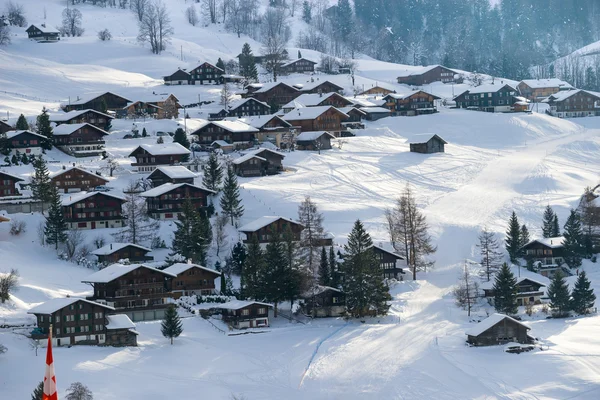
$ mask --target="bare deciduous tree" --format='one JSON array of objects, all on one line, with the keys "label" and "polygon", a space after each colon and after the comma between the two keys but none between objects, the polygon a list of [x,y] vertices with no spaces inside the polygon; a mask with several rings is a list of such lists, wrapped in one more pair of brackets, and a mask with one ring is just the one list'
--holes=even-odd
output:
[{"label": "bare deciduous tree", "polygon": [[206,16],[210,22],[210,23],[215,24],[217,23],[217,15],[218,7],[217,0],[203,0],[202,5],[202,14]]},{"label": "bare deciduous tree", "polygon": [[140,191],[138,189],[140,183],[136,182],[131,182],[124,192],[127,193],[126,198],[126,202],[123,207],[123,213],[126,220],[126,226],[114,235],[121,241],[129,243],[138,244],[142,242],[151,240],[158,227],[158,222],[150,219],[147,212],[145,199],[139,195]]},{"label": "bare deciduous tree", "polygon": [[93,395],[90,389],[83,384],[79,382],[73,382],[67,390],[68,393],[65,400],[93,400]]},{"label": "bare deciduous tree", "polygon": [[306,196],[304,200],[298,207],[298,219],[305,229],[301,232],[300,253],[305,266],[309,269],[315,279],[318,277],[318,269],[320,260],[321,242],[323,238],[323,216],[318,210],[316,203],[313,202],[310,196]]},{"label": "bare deciduous tree", "polygon": [[453,292],[457,306],[461,307],[468,311],[468,316],[470,316],[472,306],[476,303],[478,296],[479,286],[472,273],[470,271],[469,264],[466,260],[460,278],[459,284],[454,287]]},{"label": "bare deciduous tree", "polygon": [[141,22],[146,12],[146,10],[149,4],[149,0],[131,0],[130,3],[130,8],[134,14],[135,14],[138,19],[138,22]]},{"label": "bare deciduous tree", "polygon": [[62,25],[59,29],[62,35],[70,36],[74,37],[83,35],[84,30],[82,27],[82,13],[78,9],[74,8],[65,8],[62,13],[63,20],[62,21]]},{"label": "bare deciduous tree", "polygon": [[151,49],[154,54],[159,54],[165,49],[167,44],[170,42],[170,38],[174,32],[166,5],[160,0],[155,0],[148,5],[142,19],[139,23],[139,28],[138,41],[150,43]]},{"label": "bare deciduous tree", "polygon": [[11,1],[6,4],[6,13],[9,24],[13,26],[24,27],[27,25],[27,22],[24,9],[22,5]]},{"label": "bare deciduous tree", "polygon": [[12,270],[8,273],[0,275],[0,302],[4,303],[10,299],[10,295],[16,288],[18,284],[18,280],[19,276],[18,270],[14,269],[10,269]]},{"label": "bare deciduous tree", "polygon": [[111,157],[110,157],[105,160],[105,165],[104,165],[99,169],[104,172],[108,172],[110,177],[113,177],[113,173],[115,172],[119,172],[123,170],[123,168],[120,164],[115,158]]},{"label": "bare deciduous tree", "polygon": [[108,29],[104,29],[98,32],[98,38],[102,41],[109,41],[112,39],[112,35]]},{"label": "bare deciduous tree", "polygon": [[222,88],[221,91],[220,96],[220,100],[219,104],[222,105],[226,112],[229,112],[231,107],[231,103],[233,100],[233,96],[234,96],[229,87],[228,83],[224,83]]},{"label": "bare deciduous tree", "polygon": [[186,10],[186,17],[188,21],[192,26],[196,26],[196,25],[199,21],[197,12],[195,7],[192,3]]},{"label": "bare deciduous tree", "polygon": [[274,80],[276,83],[280,68],[284,61],[287,60],[286,47],[287,40],[285,40],[280,36],[274,36],[272,37],[268,37],[263,47],[262,51],[265,56],[264,66],[273,76],[273,82]]},{"label": "bare deciduous tree", "polygon": [[221,213],[216,217],[215,221],[215,225],[213,229],[216,248],[216,256],[218,257],[221,249],[226,246],[227,242],[227,234],[225,228],[228,221],[228,217],[225,213]]},{"label": "bare deciduous tree", "polygon": [[0,45],[7,45],[11,43],[10,30],[11,29],[7,26],[2,26],[0,23]]},{"label": "bare deciduous tree", "polygon": [[68,232],[67,237],[64,243],[65,255],[66,259],[70,261],[74,260],[79,248],[83,244],[85,239],[83,234],[79,229],[75,229]]}]

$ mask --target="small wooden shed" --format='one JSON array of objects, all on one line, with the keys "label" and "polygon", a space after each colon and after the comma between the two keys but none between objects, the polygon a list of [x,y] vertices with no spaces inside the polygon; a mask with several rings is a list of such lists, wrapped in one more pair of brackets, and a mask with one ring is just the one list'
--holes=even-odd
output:
[{"label": "small wooden shed", "polygon": [[425,154],[430,154],[440,152],[445,152],[445,145],[448,143],[435,133],[427,142],[421,143],[410,143],[410,152],[413,152]]},{"label": "small wooden shed", "polygon": [[506,315],[495,313],[466,332],[468,343],[475,346],[486,346],[503,344],[511,342],[515,342],[523,344],[532,342],[527,333],[530,328],[524,324]]}]

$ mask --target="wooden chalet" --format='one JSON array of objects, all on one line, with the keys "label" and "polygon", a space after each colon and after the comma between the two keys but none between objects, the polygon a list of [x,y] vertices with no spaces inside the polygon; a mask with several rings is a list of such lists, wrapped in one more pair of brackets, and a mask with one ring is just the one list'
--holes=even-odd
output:
[{"label": "wooden chalet", "polygon": [[213,150],[219,150],[224,154],[228,154],[234,151],[235,150],[235,146],[234,145],[229,143],[224,140],[217,140],[210,144]]},{"label": "wooden chalet", "polygon": [[315,151],[328,150],[332,148],[331,144],[331,140],[336,138],[333,135],[326,131],[309,131],[300,133],[296,138],[296,150],[304,150]]},{"label": "wooden chalet", "polygon": [[196,295],[200,296],[207,295],[212,295],[216,293],[215,286],[215,279],[221,277],[221,272],[200,265],[189,263],[176,263],[163,270],[176,276],[171,282],[171,290],[175,297]]},{"label": "wooden chalet", "polygon": [[104,137],[108,136],[108,132],[88,123],[80,124],[63,124],[58,126],[53,129],[53,138],[55,146],[70,155],[77,157],[83,157],[96,156],[102,154],[105,142]]},{"label": "wooden chalet", "polygon": [[188,160],[190,153],[191,152],[179,143],[165,143],[161,144],[143,144],[138,146],[128,157],[136,157],[136,162],[131,164],[132,166],[137,167],[137,172],[151,172],[160,166],[168,166],[177,164]]},{"label": "wooden chalet", "polygon": [[277,234],[283,236],[288,228],[290,228],[295,241],[299,241],[301,233],[304,228],[302,224],[287,218],[275,216],[264,216],[239,228],[238,231],[245,234],[247,236],[243,243],[250,243],[252,237],[254,236],[258,239],[259,243],[269,243],[273,234]]},{"label": "wooden chalet", "polygon": [[224,120],[226,121],[211,121],[206,123],[196,130],[191,135],[197,137],[196,142],[200,144],[207,145],[219,140],[223,140],[229,143],[245,146],[248,146],[254,143],[258,129],[251,126],[238,120],[234,121]]},{"label": "wooden chalet", "polygon": [[565,252],[564,247],[564,237],[554,237],[552,238],[545,238],[533,240],[523,246],[524,256],[527,259],[531,259],[536,265],[533,267],[543,276],[551,278],[557,271],[561,271],[565,275],[571,275],[570,271],[567,268],[563,268]]},{"label": "wooden chalet", "polygon": [[301,132],[316,131],[326,131],[337,137],[341,135],[342,127],[342,123],[348,119],[348,115],[331,106],[319,106],[315,107],[307,107],[294,109],[283,116],[284,120],[291,124]]},{"label": "wooden chalet", "polygon": [[107,265],[119,262],[121,260],[127,260],[132,263],[141,263],[154,260],[153,256],[146,255],[153,250],[133,243],[111,243],[93,251],[90,253],[97,257],[98,262]]},{"label": "wooden chalet", "polygon": [[404,260],[404,258],[398,254],[381,246],[373,245],[371,248],[378,262],[384,278],[391,279],[404,280],[403,275],[405,275],[405,272],[402,267],[398,266],[398,262]]},{"label": "wooden chalet", "polygon": [[65,220],[69,229],[90,229],[113,228],[119,228],[124,226],[124,217],[122,213],[122,204],[127,201],[122,197],[103,192],[82,192],[80,193],[64,196],[62,200],[62,207]]},{"label": "wooden chalet", "polygon": [[425,142],[419,143],[410,143],[410,152],[422,153],[423,154],[431,154],[441,152],[445,152],[445,145],[448,143],[435,133],[430,139]]},{"label": "wooden chalet", "polygon": [[34,156],[42,154],[42,143],[47,142],[48,139],[44,136],[27,130],[23,130],[19,131],[8,131],[5,135],[11,150],[11,155],[21,154],[34,155]]},{"label": "wooden chalet", "polygon": [[514,342],[524,344],[533,342],[531,338],[528,334],[530,328],[526,325],[506,315],[495,313],[486,319],[480,322],[476,325],[466,332],[468,343],[474,346],[485,346],[505,344],[510,342]]},{"label": "wooden chalet", "polygon": [[421,90],[404,94],[392,93],[382,98],[385,100],[385,107],[392,111],[393,115],[408,116],[412,116],[426,114],[431,114],[437,112],[436,101],[441,99],[439,97]]},{"label": "wooden chalet", "polygon": [[254,150],[232,161],[235,174],[241,177],[251,177],[277,174],[283,170],[282,160],[285,156],[279,152],[264,148]]},{"label": "wooden chalet", "polygon": [[132,101],[119,95],[109,92],[105,92],[105,93],[86,96],[82,98],[79,98],[62,107],[65,112],[76,110],[83,110],[92,109],[101,112],[120,110]]},{"label": "wooden chalet", "polygon": [[166,219],[177,219],[182,211],[185,200],[191,200],[193,207],[197,210],[201,210],[208,206],[208,197],[217,193],[205,188],[187,183],[180,183],[176,184],[166,183],[139,194],[146,199],[147,211],[152,218],[161,220]]},{"label": "wooden chalet", "polygon": [[136,101],[132,103],[128,103],[123,109],[117,111],[115,115],[119,118],[140,118],[149,117],[157,119],[161,119],[165,117],[159,118],[159,115],[164,115],[163,110],[159,107],[155,105],[141,101]]},{"label": "wooden chalet", "polygon": [[363,91],[357,95],[362,96],[382,95],[384,96],[388,94],[395,93],[396,93],[396,91],[392,89],[386,88],[379,85],[375,85]]},{"label": "wooden chalet", "polygon": [[192,79],[190,74],[184,70],[180,69],[168,76],[163,76],[164,84],[167,85],[188,85]]},{"label": "wooden chalet", "polygon": [[513,104],[517,101],[515,98],[518,94],[517,90],[510,85],[501,83],[499,84],[486,84],[475,87],[460,94],[454,98],[457,108],[463,108],[473,110],[489,112],[508,112],[513,111]]},{"label": "wooden chalet", "polygon": [[170,119],[179,118],[179,109],[182,108],[177,97],[172,94],[158,94],[153,92],[153,94],[145,97],[140,101],[149,106],[156,108],[156,114],[154,117],[157,119]]},{"label": "wooden chalet", "polygon": [[103,303],[113,308],[118,312],[126,315],[134,321],[142,321],[163,319],[165,310],[169,304],[171,280],[176,277],[175,275],[143,264],[130,264],[126,265],[117,263],[109,266],[87,277],[81,282],[90,284],[93,288],[93,295],[87,299]]},{"label": "wooden chalet", "polygon": [[365,119],[371,121],[376,121],[383,118],[390,117],[393,113],[388,109],[384,107],[364,107],[360,109],[365,115]]},{"label": "wooden chalet", "polygon": [[339,94],[335,92],[325,94],[321,93],[316,94],[308,93],[303,94],[282,107],[285,114],[297,108],[321,106],[332,106],[338,108],[344,107],[352,105],[350,101]]},{"label": "wooden chalet", "polygon": [[51,181],[61,193],[69,193],[93,190],[95,187],[108,184],[109,180],[96,173],[93,173],[78,167],[73,167],[67,168],[63,166],[63,169],[50,176]]},{"label": "wooden chalet", "polygon": [[269,308],[274,307],[271,304],[253,301],[234,300],[221,304],[216,307],[222,311],[222,320],[235,329],[258,328],[269,326]]},{"label": "wooden chalet", "polygon": [[170,183],[174,184],[183,183],[194,184],[194,179],[198,176],[193,172],[183,166],[162,166],[157,168],[146,178],[151,181],[154,188],[162,185],[165,183]]},{"label": "wooden chalet", "polygon": [[532,79],[522,80],[517,86],[518,91],[522,96],[531,101],[541,101],[549,96],[564,90],[574,90],[575,88],[567,82],[556,78],[552,78],[548,79]]},{"label": "wooden chalet", "polygon": [[21,194],[17,188],[17,183],[25,180],[16,176],[0,170],[0,197],[20,196]]},{"label": "wooden chalet", "polygon": [[279,71],[281,74],[302,73],[315,73],[315,66],[319,63],[303,58],[299,58],[288,62],[281,65]]},{"label": "wooden chalet", "polygon": [[432,66],[414,67],[402,71],[398,74],[397,83],[415,86],[420,86],[432,83],[432,82],[453,83],[462,83],[462,78],[458,77],[456,72],[450,69],[440,65],[430,65]]},{"label": "wooden chalet", "polygon": [[[51,326],[52,328],[52,346],[88,345],[116,345],[133,346],[137,345],[135,326],[125,315],[114,315],[115,309],[108,305],[80,298],[68,297],[66,298],[55,298],[30,309],[27,313],[35,315],[37,322],[37,326],[31,333],[31,339],[39,341],[47,340]],[[125,322],[124,318],[128,319],[127,332],[116,328],[116,321],[120,321],[119,328]]]},{"label": "wooden chalet", "polygon": [[206,83],[211,84],[218,84],[221,76],[225,73],[222,69],[215,66],[207,62],[205,62],[200,65],[189,72],[190,76],[189,84],[194,85],[198,84],[203,85]]},{"label": "wooden chalet", "polygon": [[562,118],[587,117],[590,116],[600,116],[600,94],[590,92],[583,90],[571,90],[567,91],[562,91],[551,95],[542,102],[549,104],[549,110],[547,111],[550,115]]},{"label": "wooden chalet", "polygon": [[229,117],[235,117],[240,118],[248,116],[254,116],[267,115],[271,113],[271,108],[268,104],[253,98],[247,98],[237,102],[233,103],[229,111],[222,109],[217,113],[213,113],[209,114],[209,120],[220,120]]},{"label": "wooden chalet", "polygon": [[109,128],[111,121],[114,117],[98,111],[90,109],[86,109],[84,110],[76,110],[60,114],[55,114],[50,116],[50,121],[60,126],[62,124],[82,124],[87,123],[97,127],[105,131]]},{"label": "wooden chalet", "polygon": [[57,29],[51,28],[46,27],[46,23],[40,24],[33,24],[29,26],[26,30],[29,38],[41,43],[47,43],[56,42],[60,40],[60,33]]},{"label": "wooden chalet", "polygon": [[343,123],[342,121],[342,126],[349,123],[353,123],[360,122],[366,118],[367,114],[359,108],[353,105],[349,106],[343,107],[337,109],[349,116]]},{"label": "wooden chalet", "polygon": [[14,130],[14,128],[5,121],[1,120],[0,121],[0,135],[4,134],[9,131]]},{"label": "wooden chalet", "polygon": [[[518,306],[532,305],[541,303],[541,299],[544,295],[542,288],[547,285],[530,278],[524,277],[517,278],[517,302]],[[493,289],[495,281],[493,277],[490,281],[482,283],[479,287],[483,292],[483,297],[487,300],[490,305],[494,306],[495,290]]]},{"label": "wooden chalet", "polygon": [[246,91],[242,95],[243,98],[247,98],[251,97],[257,100],[270,105],[272,107],[279,108],[283,105],[288,103],[300,95],[301,93],[298,89],[282,82],[273,82],[275,83],[251,84],[246,87]]},{"label": "wooden chalet", "polygon": [[340,86],[329,81],[328,80],[324,81],[315,80],[311,79],[311,82],[303,84],[293,85],[302,93],[311,93],[315,94],[336,92],[341,94],[344,89]]},{"label": "wooden chalet", "polygon": [[305,314],[314,317],[340,317],[345,315],[346,311],[345,300],[345,296],[344,292],[336,288],[318,285],[304,292],[301,297],[303,301],[302,309]]},{"label": "wooden chalet", "polygon": [[284,120],[279,115],[263,115],[259,116],[243,117],[238,120],[259,130],[255,135],[256,140],[260,143],[269,142],[274,144],[278,148],[286,147],[285,138],[290,136],[290,133],[292,129],[292,124]]}]

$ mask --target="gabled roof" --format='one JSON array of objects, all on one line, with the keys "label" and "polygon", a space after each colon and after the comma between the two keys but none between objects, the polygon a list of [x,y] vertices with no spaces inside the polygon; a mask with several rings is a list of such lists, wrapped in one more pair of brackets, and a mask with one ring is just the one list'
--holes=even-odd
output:
[{"label": "gabled roof", "polygon": [[334,86],[338,91],[343,89],[344,88],[328,80],[324,80],[326,81],[322,81],[308,82],[302,85],[300,91],[305,92],[313,90],[319,86],[326,84],[328,84]]},{"label": "gabled roof", "polygon": [[182,69],[178,69],[178,70],[169,75],[168,75],[163,78],[169,78],[175,75],[176,74],[184,74],[188,76],[189,78],[190,74],[190,73]]},{"label": "gabled roof", "polygon": [[79,129],[88,125],[90,128],[99,132],[104,136],[109,134],[109,133],[95,126],[88,123],[79,123],[77,124],[62,124],[54,128],[52,132],[53,136],[68,136],[72,134]]},{"label": "gabled roof", "polygon": [[207,65],[220,71],[223,73],[224,73],[223,69],[220,68],[212,64],[207,62],[203,62],[196,67],[191,70],[192,71],[193,71],[205,65]]},{"label": "gabled roof", "polygon": [[213,269],[196,264],[188,263],[176,263],[163,270],[164,271],[170,273],[174,275],[178,275],[192,268],[198,268],[208,272],[213,273],[217,275],[221,275],[221,272],[217,271]]},{"label": "gabled roof", "polygon": [[95,94],[90,94],[86,95],[83,97],[70,103],[69,105],[82,105],[94,100],[105,95],[111,94],[112,95],[123,99],[127,101],[127,102],[131,102],[132,101],[124,97],[111,92],[103,92],[105,93]]},{"label": "gabled roof", "polygon": [[505,319],[507,319],[524,327],[528,330],[530,329],[528,326],[508,316],[501,314],[495,313],[486,319],[482,321],[475,326],[470,329],[466,332],[466,335],[473,336],[478,336],[494,326]]},{"label": "gabled roof", "polygon": [[34,132],[27,130],[16,130],[14,131],[9,131],[5,133],[7,139],[11,139],[22,134],[28,134],[36,136],[44,140],[48,139],[44,136]]},{"label": "gabled roof", "polygon": [[91,109],[87,109],[83,110],[75,110],[64,113],[50,115],[50,122],[67,122],[85,113],[90,112],[98,114],[106,118],[114,119],[114,117],[104,113]]},{"label": "gabled roof", "polygon": [[194,185],[187,183],[180,183],[176,184],[170,183],[166,183],[164,184],[144,192],[140,194],[140,196],[150,198],[159,196],[172,191],[181,187],[188,187],[198,189],[202,191],[208,192],[212,194],[216,194],[216,192],[203,187]]},{"label": "gabled roof", "polygon": [[[479,288],[483,290],[492,290],[494,286],[495,282],[495,277],[494,277],[488,281],[484,282],[479,285]],[[517,280],[517,284],[519,284],[525,281],[530,281],[544,287],[547,285],[541,282],[540,282],[528,277],[519,277]]]},{"label": "gabled roof", "polygon": [[397,259],[404,260],[404,257],[401,256],[393,251],[391,251],[381,246],[377,245],[373,245],[372,247],[389,254],[397,258]]},{"label": "gabled roof", "polygon": [[272,304],[255,301],[254,301],[233,300],[219,305],[214,308],[233,310],[238,310],[255,304],[269,307],[273,307],[273,305]]},{"label": "gabled roof", "polygon": [[244,233],[249,232],[255,232],[281,219],[292,224],[303,226],[298,222],[284,217],[278,216],[263,216],[239,228],[237,230]]},{"label": "gabled roof", "polygon": [[211,143],[211,146],[215,146],[215,145],[222,148],[233,148],[234,145],[227,142],[228,141],[222,140],[216,140]]},{"label": "gabled roof", "polygon": [[588,90],[574,89],[576,90],[568,90],[560,91],[556,93],[551,95],[546,99],[541,102],[547,103],[551,101],[555,101],[558,102],[563,101],[579,93],[585,93],[589,95],[593,96],[600,99],[600,93],[593,92]]},{"label": "gabled roof", "polygon": [[473,94],[491,93],[495,93],[506,87],[507,87],[513,91],[518,91],[514,87],[508,84],[484,84],[465,91],[458,96],[460,96],[466,93]]},{"label": "gabled roof", "polygon": [[93,305],[105,308],[112,311],[116,310],[112,307],[82,298],[72,297],[67,297],[65,298],[58,298],[52,299],[34,307],[30,309],[27,313],[30,314],[38,314],[49,315],[64,308],[77,302],[82,301],[87,303]]},{"label": "gabled roof", "polygon": [[278,156],[283,159],[284,157],[285,159],[285,155],[279,152],[268,148],[262,147],[260,148],[252,151],[253,154],[260,155],[265,153],[269,153]]},{"label": "gabled roof", "polygon": [[131,246],[147,252],[153,251],[150,249],[136,244],[130,243],[111,243],[100,248],[96,250],[92,251],[92,254],[97,255],[109,255],[121,250],[127,247]]},{"label": "gabled roof", "polygon": [[282,108],[292,108],[310,107],[317,106],[323,102],[331,97],[337,96],[344,100],[348,103],[352,103],[351,102],[334,91],[329,93],[320,94],[316,93],[304,93],[295,99],[286,104]]},{"label": "gabled roof", "polygon": [[106,317],[108,322],[106,325],[106,330],[129,329],[135,329],[136,326],[126,314],[117,314],[113,315],[107,315]]},{"label": "gabled roof", "polygon": [[0,175],[4,175],[14,179],[16,181],[23,181],[25,180],[15,175],[9,173],[2,170],[0,170]]},{"label": "gabled roof", "polygon": [[243,156],[239,157],[231,162],[235,165],[239,165],[244,163],[252,159],[257,159],[264,162],[266,159],[255,154],[251,153]]},{"label": "gabled roof", "polygon": [[211,121],[207,122],[198,128],[196,132],[205,127],[210,125],[214,125],[219,127],[229,132],[236,133],[250,132],[254,133],[259,131],[259,130],[239,120],[223,120],[219,121]]},{"label": "gabled roof", "polygon": [[391,110],[388,109],[383,107],[364,107],[360,109],[366,114],[377,113],[391,113]]},{"label": "gabled roof", "polygon": [[127,265],[116,263],[109,266],[89,276],[81,281],[84,283],[107,283],[113,281],[126,274],[139,268],[145,268],[163,274],[168,277],[176,277],[176,275],[163,271],[157,269],[143,264],[131,264]]},{"label": "gabled roof", "polygon": [[438,67],[449,69],[449,68],[441,66],[442,65],[431,65],[427,66],[416,66],[404,69],[397,74],[398,77],[403,77],[416,76],[421,75],[430,71]]},{"label": "gabled roof", "polygon": [[565,238],[561,236],[559,237],[547,238],[535,239],[531,241],[522,247],[526,247],[534,243],[539,243],[547,247],[555,249],[556,248],[562,248],[564,243]]},{"label": "gabled roof", "polygon": [[434,99],[439,99],[441,98],[437,96],[423,90],[416,90],[418,91],[414,91],[406,93],[390,93],[384,96],[383,98],[390,97],[397,100],[401,100],[404,99],[409,98],[414,95],[420,93],[424,93],[430,96],[434,97]]},{"label": "gabled roof", "polygon": [[313,64],[318,64],[318,63],[307,59],[302,57],[303,58],[300,58],[293,60],[281,65],[281,67],[286,67],[294,64],[299,61],[303,60],[309,62]]},{"label": "gabled roof", "polygon": [[104,182],[109,182],[109,180],[103,177],[91,172],[81,168],[77,167],[71,167],[66,169],[57,172],[51,175],[50,178],[53,179],[65,173],[73,170],[77,170],[82,172],[86,174],[92,175],[97,178],[106,181]]},{"label": "gabled roof", "polygon": [[269,91],[275,87],[280,85],[289,89],[295,92],[299,91],[295,88],[283,82],[269,82],[271,83],[266,83],[260,84],[260,88],[252,93],[264,93]]},{"label": "gabled roof", "polygon": [[341,111],[344,113],[349,115],[349,113],[354,112],[358,112],[364,115],[366,115],[366,113],[360,109],[353,105],[352,106],[348,106],[339,108],[337,109]]},{"label": "gabled roof", "polygon": [[1,120],[0,121],[0,126],[8,127],[10,131],[11,130],[13,129],[11,125],[9,125],[7,121]]},{"label": "gabled roof", "polygon": [[99,195],[110,197],[126,202],[127,200],[123,197],[105,192],[79,192],[81,193],[71,194],[67,195],[62,198],[62,206],[68,206],[74,204],[78,202],[94,196]]},{"label": "gabled roof", "polygon": [[349,117],[348,115],[340,111],[336,108],[332,106],[318,106],[314,107],[308,107],[296,108],[284,115],[283,118],[284,120],[289,121],[310,120],[318,118],[318,117],[331,109],[333,109],[347,117]]},{"label": "gabled roof", "polygon": [[46,27],[43,26],[43,23],[39,23],[41,24],[34,24],[30,25],[26,31],[27,33],[33,26],[33,28],[37,28],[39,30],[43,33],[48,34],[58,34],[60,33],[57,29]]},{"label": "gabled roof", "polygon": [[198,175],[187,168],[183,166],[158,166],[149,176],[150,180],[152,176],[158,172],[161,172],[171,179],[177,179],[194,178]]},{"label": "gabled roof", "polygon": [[312,141],[317,139],[324,135],[326,135],[330,137],[330,139],[335,139],[335,136],[326,131],[310,131],[306,132],[303,132],[299,134],[296,138],[297,141]]},{"label": "gabled roof", "polygon": [[270,106],[266,103],[258,100],[252,97],[249,97],[236,102],[235,102],[230,105],[230,112],[237,109],[238,108],[249,102],[254,102],[259,104],[270,109]]},{"label": "gabled roof", "polygon": [[273,120],[273,119],[277,119],[283,126],[287,127],[291,127],[292,125],[286,121],[282,119],[279,115],[261,115],[257,116],[251,116],[243,117],[239,118],[239,120],[251,126],[260,130],[267,124]]},{"label": "gabled roof", "polygon": [[547,79],[527,79],[520,82],[528,86],[533,89],[546,88],[553,88],[555,87],[566,90],[567,89],[573,89],[573,86],[567,82],[556,78],[551,78]]},{"label": "gabled roof", "polygon": [[432,140],[432,139],[436,139],[440,141],[444,144],[448,144],[447,142],[438,135],[437,134],[433,134],[428,140],[424,142],[412,143],[415,144],[419,144],[426,143]]},{"label": "gabled roof", "polygon": [[181,155],[190,154],[190,151],[180,144],[178,143],[166,143],[162,144],[144,144],[140,145],[135,149],[132,152],[128,157],[132,157],[136,153],[139,148],[143,149],[151,155]]},{"label": "gabled roof", "polygon": [[365,97],[344,97],[348,100],[353,104],[360,107],[373,107],[377,105],[377,104]]},{"label": "gabled roof", "polygon": [[179,102],[179,100],[175,95],[171,93],[165,94],[160,94],[152,93],[154,94],[149,94],[145,96],[141,96],[140,101],[144,103],[154,103],[163,102],[170,98],[171,97],[173,97],[176,102]]}]

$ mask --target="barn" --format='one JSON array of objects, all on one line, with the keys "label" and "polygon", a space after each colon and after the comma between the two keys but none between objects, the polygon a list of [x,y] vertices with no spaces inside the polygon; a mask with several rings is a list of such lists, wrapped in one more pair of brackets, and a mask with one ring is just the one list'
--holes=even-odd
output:
[{"label": "barn", "polygon": [[440,152],[445,152],[445,145],[448,143],[436,134],[431,137],[427,142],[419,143],[410,143],[410,152],[413,152],[425,154],[430,154]]},{"label": "barn", "polygon": [[495,313],[466,332],[467,338],[467,343],[476,346],[486,346],[503,344],[511,342],[515,342],[523,344],[533,342],[527,332],[531,329],[526,325],[506,315]]}]

